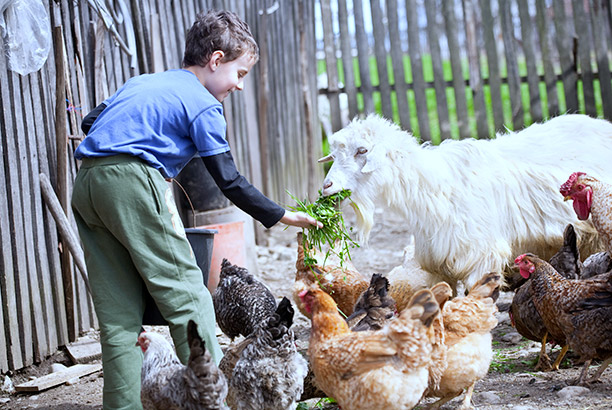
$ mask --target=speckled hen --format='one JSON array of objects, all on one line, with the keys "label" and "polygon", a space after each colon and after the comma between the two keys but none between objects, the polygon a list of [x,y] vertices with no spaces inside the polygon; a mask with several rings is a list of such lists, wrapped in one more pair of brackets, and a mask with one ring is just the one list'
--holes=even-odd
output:
[{"label": "speckled hen", "polygon": [[251,342],[244,347],[233,369],[229,384],[228,405],[238,410],[276,410],[295,409],[303,390],[304,379],[308,371],[308,361],[297,351],[294,334],[291,328],[294,312],[290,301],[285,296],[279,304],[276,310],[249,338]]},{"label": "speckled hen", "polygon": [[244,268],[231,264],[227,259],[223,259],[220,274],[219,283],[212,296],[217,323],[222,331],[232,340],[240,335],[248,336],[260,325],[265,322],[276,309],[276,302],[273,294],[262,282],[258,280]]},{"label": "speckled hen", "polygon": [[187,365],[183,365],[177,357],[171,344],[160,334],[152,332],[143,332],[139,335],[137,343],[144,353],[144,357],[142,369],[141,398],[144,410],[167,410],[228,409],[224,403],[228,390],[227,382],[225,377],[218,368],[204,344],[197,331],[197,325],[192,321],[188,322],[188,341],[190,348],[190,355]]}]

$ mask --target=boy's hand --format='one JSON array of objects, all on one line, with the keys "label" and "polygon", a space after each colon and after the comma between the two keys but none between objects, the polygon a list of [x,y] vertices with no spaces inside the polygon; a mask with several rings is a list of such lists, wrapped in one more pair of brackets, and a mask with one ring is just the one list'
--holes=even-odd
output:
[{"label": "boy's hand", "polygon": [[311,228],[315,227],[318,228],[322,228],[323,224],[315,219],[311,216],[303,212],[295,212],[286,210],[284,216],[280,220],[282,223],[303,228]]}]

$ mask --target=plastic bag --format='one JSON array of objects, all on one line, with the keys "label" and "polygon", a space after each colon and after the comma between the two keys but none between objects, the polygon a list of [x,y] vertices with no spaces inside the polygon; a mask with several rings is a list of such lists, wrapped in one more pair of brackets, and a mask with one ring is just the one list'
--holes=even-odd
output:
[{"label": "plastic bag", "polygon": [[48,14],[42,0],[0,0],[0,29],[5,40],[8,59],[8,65],[10,69],[22,75],[26,75],[39,70],[47,60],[52,42],[50,23]]}]

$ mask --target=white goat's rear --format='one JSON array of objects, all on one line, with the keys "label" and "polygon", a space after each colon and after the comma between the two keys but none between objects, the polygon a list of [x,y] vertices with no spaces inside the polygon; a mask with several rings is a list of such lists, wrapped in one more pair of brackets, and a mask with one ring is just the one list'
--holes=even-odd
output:
[{"label": "white goat's rear", "polygon": [[590,221],[579,221],[570,203],[564,203],[559,187],[574,171],[583,171],[602,180],[612,181],[612,124],[604,120],[593,119],[583,115],[564,115],[541,124],[535,124],[519,132],[500,135],[491,140],[446,140],[438,146],[427,144],[419,145],[413,136],[392,123],[376,115],[370,115],[364,119],[357,119],[330,137],[331,155],[334,162],[324,181],[323,195],[330,195],[344,189],[351,189],[357,218],[357,227],[362,239],[366,241],[373,224],[375,202],[379,199],[404,216],[408,229],[415,235],[415,256],[420,265],[429,272],[442,276],[454,286],[460,279],[468,289],[486,273],[503,271],[514,257],[524,252],[532,252],[547,260],[561,246],[564,228],[570,222],[576,227],[584,257],[602,248]]}]

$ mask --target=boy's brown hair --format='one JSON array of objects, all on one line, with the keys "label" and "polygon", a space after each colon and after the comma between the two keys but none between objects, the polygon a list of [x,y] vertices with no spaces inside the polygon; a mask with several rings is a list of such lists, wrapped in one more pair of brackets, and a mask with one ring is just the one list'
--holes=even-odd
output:
[{"label": "boy's brown hair", "polygon": [[205,13],[199,13],[194,23],[187,33],[186,37],[185,50],[182,65],[184,67],[199,65],[203,66],[209,61],[213,51],[222,50],[225,54],[223,62],[232,61],[249,52],[257,60],[259,56],[258,46],[251,33],[249,26],[235,13],[228,11],[219,11],[211,10]]}]

